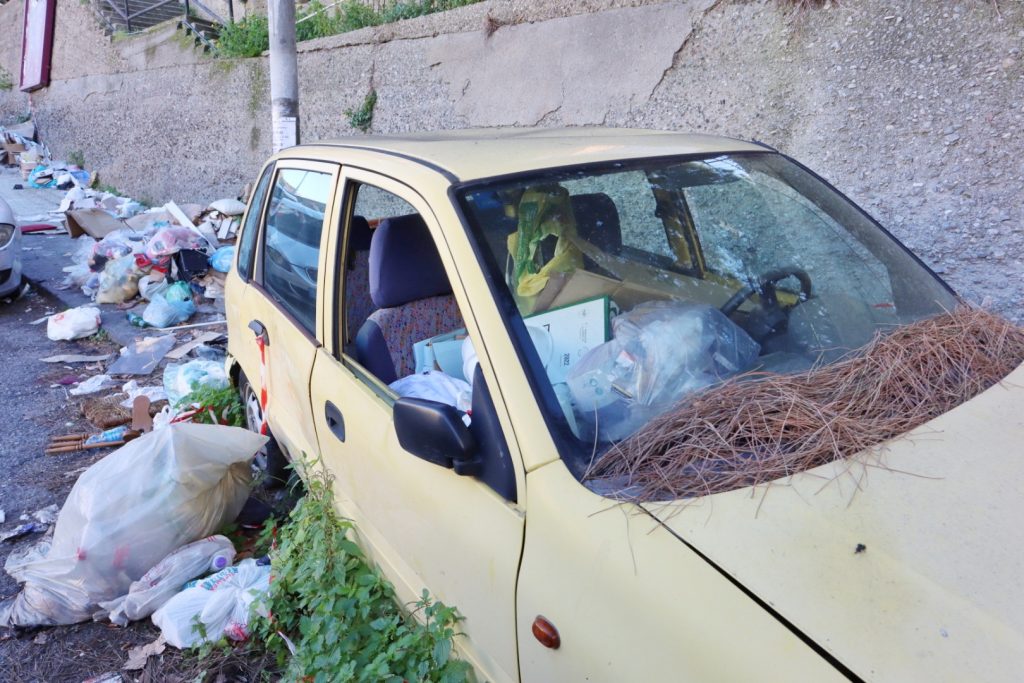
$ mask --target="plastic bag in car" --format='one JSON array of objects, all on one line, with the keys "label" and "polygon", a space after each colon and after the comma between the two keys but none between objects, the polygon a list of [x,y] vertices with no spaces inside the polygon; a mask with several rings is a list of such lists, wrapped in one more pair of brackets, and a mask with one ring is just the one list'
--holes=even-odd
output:
[{"label": "plastic bag in car", "polygon": [[752,338],[717,309],[707,305],[672,302],[647,302],[612,320],[613,339],[591,350],[570,371],[567,380],[579,424],[589,429],[588,439],[596,429],[599,439],[606,441],[622,439],[676,403],[687,394],[749,368],[757,358],[760,348]]},{"label": "plastic bag in car", "polygon": [[21,594],[0,606],[0,626],[72,624],[91,619],[101,603],[125,594],[131,585],[175,549],[212,534],[237,517],[249,493],[251,457],[265,444],[267,438],[241,428],[199,424],[174,424],[135,439],[91,466],[77,481],[60,512],[51,542],[36,546],[29,554],[9,557],[4,569],[17,581],[25,583]]}]

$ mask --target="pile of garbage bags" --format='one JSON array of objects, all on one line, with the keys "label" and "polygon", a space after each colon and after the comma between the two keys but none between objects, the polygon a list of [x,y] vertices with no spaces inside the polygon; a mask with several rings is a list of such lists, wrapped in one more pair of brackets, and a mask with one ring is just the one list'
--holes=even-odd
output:
[{"label": "pile of garbage bags", "polygon": [[[166,596],[176,577],[154,593],[137,584],[148,573],[151,579],[212,568],[215,556],[226,557],[227,547],[217,541],[208,566],[202,552],[185,551],[181,548],[211,535],[236,518],[249,494],[251,457],[265,444],[267,438],[244,429],[182,422],[145,434],[92,465],[77,481],[60,512],[52,539],[9,557],[4,569],[24,587],[16,597],[0,605],[0,626],[68,625],[92,619],[97,614],[113,613],[118,621],[158,606],[154,596]],[[178,550],[176,559],[167,558]]]}]

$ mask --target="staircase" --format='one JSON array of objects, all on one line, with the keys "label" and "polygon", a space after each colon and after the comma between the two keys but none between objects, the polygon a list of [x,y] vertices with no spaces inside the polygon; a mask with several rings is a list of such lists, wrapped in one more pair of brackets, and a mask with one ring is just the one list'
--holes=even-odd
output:
[{"label": "staircase", "polygon": [[166,21],[181,18],[183,14],[182,0],[95,0],[94,7],[98,16],[108,33],[136,33]]},{"label": "staircase", "polygon": [[[177,27],[193,38],[196,46],[207,52],[215,51],[215,45],[221,28],[225,23],[224,19],[197,0],[93,0],[93,8],[107,33],[138,33],[158,24],[171,20],[177,20]],[[228,0],[229,21],[234,21],[233,2]]]}]

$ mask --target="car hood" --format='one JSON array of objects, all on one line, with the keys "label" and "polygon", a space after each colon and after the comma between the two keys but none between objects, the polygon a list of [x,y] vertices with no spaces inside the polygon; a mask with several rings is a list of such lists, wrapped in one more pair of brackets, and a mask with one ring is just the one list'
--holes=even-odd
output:
[{"label": "car hood", "polygon": [[650,513],[865,681],[1024,680],[1024,364],[999,385],[908,434],[885,444],[878,453],[833,463],[770,485],[713,495],[687,504],[644,504]]}]

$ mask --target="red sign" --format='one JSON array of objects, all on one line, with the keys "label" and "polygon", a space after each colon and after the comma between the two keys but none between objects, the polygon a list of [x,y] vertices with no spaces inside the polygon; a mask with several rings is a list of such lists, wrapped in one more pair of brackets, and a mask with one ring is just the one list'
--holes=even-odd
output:
[{"label": "red sign", "polygon": [[25,0],[24,24],[20,86],[21,91],[30,91],[45,87],[49,84],[55,7],[56,0]]}]

